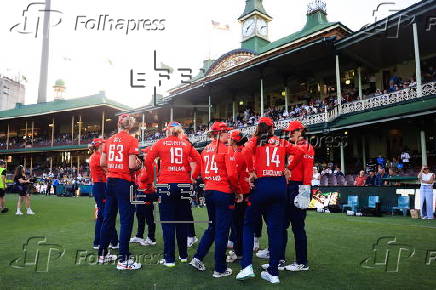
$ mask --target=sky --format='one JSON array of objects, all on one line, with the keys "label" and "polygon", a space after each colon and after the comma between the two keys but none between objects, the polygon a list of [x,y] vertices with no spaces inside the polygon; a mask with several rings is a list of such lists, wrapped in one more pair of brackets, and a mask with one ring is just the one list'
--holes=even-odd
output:
[{"label": "sky", "polygon": [[[241,25],[237,20],[244,10],[245,0],[122,0],[51,0],[51,17],[48,84],[47,94],[49,100],[53,99],[54,92],[52,87],[57,79],[63,79],[66,85],[65,98],[83,97],[105,91],[107,97],[132,107],[139,107],[149,103],[153,94],[153,87],[157,86],[157,92],[165,95],[168,89],[179,84],[183,80],[177,68],[190,68],[194,77],[202,66],[202,60],[210,58],[215,59],[229,51],[240,47],[241,37]],[[27,26],[24,30],[23,10],[31,3],[43,2],[43,0],[0,0],[0,75],[20,79],[26,86],[26,104],[35,103],[37,99],[42,45],[42,4],[33,4],[27,14]],[[417,0],[390,0],[373,16],[373,12],[382,1],[376,0],[359,1],[355,0],[326,0],[328,21],[339,21],[354,31],[381,18],[414,4]],[[274,41],[301,29],[305,25],[308,0],[263,0],[264,8],[273,19],[269,25],[269,40]],[[158,75],[154,70],[154,51],[156,51],[158,67],[162,63],[174,69],[169,80],[163,78],[160,87]],[[138,27],[145,22],[138,22],[145,19],[156,20],[154,25],[158,30],[154,31],[141,28],[127,31],[126,24],[130,19],[130,28]],[[106,27],[97,31],[97,22],[100,15],[107,15]],[[231,27],[229,31],[212,29],[212,20]],[[145,78],[145,81],[134,81],[134,85],[145,85],[145,88],[132,88],[130,75],[132,69],[134,79]],[[119,20],[125,26],[110,30],[109,23],[115,23]],[[40,23],[35,37],[38,18]],[[138,73],[145,73],[145,77],[139,76]]]}]

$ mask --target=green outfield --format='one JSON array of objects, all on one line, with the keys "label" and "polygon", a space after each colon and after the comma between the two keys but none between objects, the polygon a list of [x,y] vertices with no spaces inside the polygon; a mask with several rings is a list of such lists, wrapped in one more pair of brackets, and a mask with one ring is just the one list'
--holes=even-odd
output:
[{"label": "green outfield", "polygon": [[[408,217],[387,217],[379,218],[357,217],[348,217],[342,214],[321,214],[310,212],[307,219],[307,228],[309,239],[309,251],[310,271],[297,273],[282,272],[280,285],[271,285],[260,279],[260,264],[265,261],[254,258],[257,276],[254,280],[241,282],[235,281],[235,275],[239,268],[239,264],[231,264],[234,276],[218,279],[212,278],[213,262],[213,250],[205,260],[207,272],[198,272],[186,264],[177,264],[175,268],[168,269],[156,264],[161,255],[162,245],[160,226],[157,233],[158,245],[154,247],[131,246],[132,252],[140,256],[145,264],[141,270],[133,272],[120,272],[110,265],[93,265],[95,252],[92,248],[94,200],[86,197],[76,198],[66,198],[34,196],[32,209],[36,212],[35,216],[16,216],[14,208],[17,199],[17,195],[7,195],[7,205],[11,209],[8,214],[0,214],[0,289],[28,288],[33,289],[182,289],[293,289],[436,289],[436,221],[413,220]],[[198,219],[206,219],[206,209],[194,209],[194,216]],[[201,237],[205,224],[196,225],[197,235]],[[289,261],[293,255],[293,249],[288,247],[287,256]],[[26,247],[22,247],[31,237],[41,237],[31,239]],[[35,266],[35,253],[40,253]],[[261,245],[266,246],[265,233]],[[22,262],[26,251],[26,264]],[[196,249],[190,249],[191,256]],[[374,254],[378,259],[374,264]],[[46,242],[37,242],[46,238]],[[374,246],[377,240],[384,237]],[[58,256],[64,250],[63,256]]]}]

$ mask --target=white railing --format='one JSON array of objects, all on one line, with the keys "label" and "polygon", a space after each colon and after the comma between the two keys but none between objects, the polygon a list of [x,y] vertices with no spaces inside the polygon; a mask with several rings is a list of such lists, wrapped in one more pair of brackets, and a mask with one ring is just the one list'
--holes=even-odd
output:
[{"label": "white railing", "polygon": [[[336,105],[332,110],[321,113],[307,116],[300,118],[294,118],[277,121],[276,126],[277,129],[283,129],[288,127],[289,122],[297,120],[301,121],[306,126],[323,123],[330,122],[334,120],[341,114],[344,114],[368,110],[375,108],[411,100],[418,98],[416,90],[416,87],[412,87],[390,93],[365,99],[342,104],[341,107],[340,114]],[[422,85],[422,97],[436,94],[436,82],[429,82]],[[196,135],[188,137],[192,143],[199,142],[203,142],[208,140],[207,135]],[[254,133],[256,126],[250,126],[238,129],[244,134],[251,135]],[[154,144],[156,140],[144,142],[144,146],[149,146]]]},{"label": "white railing", "polygon": [[[342,105],[342,114],[367,110],[383,106],[390,105],[401,102],[415,99],[418,97],[417,94],[416,87],[411,87],[391,93],[386,94],[366,99],[355,101],[348,103]],[[430,82],[422,85],[422,96],[426,96],[436,94],[436,82]]]}]

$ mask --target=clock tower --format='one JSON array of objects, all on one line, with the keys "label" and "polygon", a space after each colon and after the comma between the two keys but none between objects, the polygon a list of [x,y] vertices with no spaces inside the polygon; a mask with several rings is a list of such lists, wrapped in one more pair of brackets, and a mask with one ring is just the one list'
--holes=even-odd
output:
[{"label": "clock tower", "polygon": [[241,23],[242,31],[242,38],[241,47],[252,50],[258,52],[260,48],[270,43],[269,38],[268,24],[273,18],[267,14],[263,6],[262,1],[264,0],[246,0],[245,8],[243,14],[237,19]]}]

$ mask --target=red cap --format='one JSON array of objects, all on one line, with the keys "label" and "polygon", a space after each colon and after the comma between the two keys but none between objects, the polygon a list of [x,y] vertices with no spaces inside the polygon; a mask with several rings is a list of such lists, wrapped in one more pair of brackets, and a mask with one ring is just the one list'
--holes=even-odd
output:
[{"label": "red cap", "polygon": [[141,149],[142,152],[146,154],[149,153],[149,152],[151,148],[151,146],[147,147],[143,149]]},{"label": "red cap", "polygon": [[291,123],[290,121],[288,128],[284,129],[284,131],[287,131],[292,132],[298,129],[305,129],[305,126],[299,121],[292,121]]},{"label": "red cap", "polygon": [[213,132],[214,131],[229,131],[233,129],[229,127],[228,127],[226,123],[224,122],[214,122],[212,126],[211,126],[209,131]]},{"label": "red cap", "polygon": [[264,123],[269,126],[274,126],[274,123],[272,119],[268,117],[261,117],[258,122],[260,125],[260,123]]},{"label": "red cap", "polygon": [[230,136],[231,140],[238,142],[239,142],[243,137],[242,133],[238,130],[233,130],[235,131],[232,131]]},{"label": "red cap", "polygon": [[97,138],[93,139],[93,140],[91,144],[92,145],[98,148],[98,147],[104,143],[105,143],[105,140],[101,138]]}]

